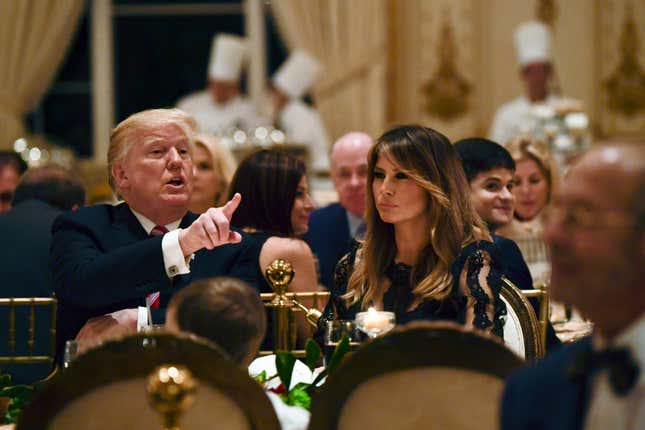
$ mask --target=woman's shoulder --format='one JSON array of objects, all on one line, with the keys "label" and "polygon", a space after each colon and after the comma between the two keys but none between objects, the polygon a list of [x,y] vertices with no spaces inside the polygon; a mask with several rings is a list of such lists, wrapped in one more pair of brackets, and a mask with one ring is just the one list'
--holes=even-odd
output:
[{"label": "woman's shoulder", "polygon": [[288,260],[293,264],[296,265],[301,262],[313,260],[313,254],[307,243],[300,239],[286,237],[270,236],[265,241],[260,252],[260,259],[272,261],[278,258]]}]

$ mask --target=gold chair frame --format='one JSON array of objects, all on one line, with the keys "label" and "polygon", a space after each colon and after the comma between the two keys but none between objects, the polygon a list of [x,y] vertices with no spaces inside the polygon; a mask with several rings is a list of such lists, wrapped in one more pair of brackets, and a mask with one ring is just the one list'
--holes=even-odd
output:
[{"label": "gold chair frame", "polygon": [[526,297],[539,297],[541,299],[540,308],[544,302],[543,297],[538,295],[538,291],[541,295],[541,290],[521,290],[505,277],[502,277],[502,287],[499,294],[504,298],[513,309],[519,319],[524,339],[524,344],[525,358],[528,360],[538,359],[544,356],[545,348],[545,333],[541,327],[547,328],[538,319],[531,304]]},{"label": "gold chair frame", "polygon": [[[178,365],[187,367],[199,384],[214,387],[240,408],[247,420],[249,430],[279,430],[280,424],[269,399],[258,384],[248,376],[247,372],[232,362],[226,353],[212,343],[194,336],[160,332],[156,333],[140,333],[107,342],[81,355],[47,384],[43,388],[22,411],[15,430],[38,430],[48,428],[65,409],[80,399],[86,398],[106,386],[124,381],[142,379],[141,396],[145,396],[146,388],[145,379],[160,365]],[[83,418],[79,418],[78,428],[90,428]],[[105,408],[114,408],[115,404],[105,404]]]},{"label": "gold chair frame", "polygon": [[[525,320],[529,317],[529,321],[525,323],[527,333],[537,333],[537,342],[531,341],[531,346],[527,349],[527,357],[542,357],[546,348],[546,330],[549,319],[548,315],[549,303],[546,284],[536,284],[533,290],[519,290],[507,277],[502,277],[503,283],[502,289],[506,292],[506,298],[518,309],[523,309],[527,305],[531,311],[522,312]],[[304,299],[314,299],[312,308],[321,309],[322,298],[329,300],[331,294],[327,291],[297,293],[291,292],[284,294],[287,298],[296,300],[300,302]],[[296,337],[295,318],[290,317],[287,324],[276,321],[277,330],[284,336],[288,337],[291,345],[296,345]],[[539,316],[536,317],[531,305],[525,298],[536,297],[539,301]],[[276,296],[276,293],[262,293],[261,298],[266,307]],[[292,306],[289,311],[293,314],[305,312],[297,306]],[[306,351],[289,349],[298,357],[304,357]],[[264,350],[259,352],[259,356],[270,355],[275,351]],[[309,330],[312,336],[315,329],[312,325]],[[529,315],[534,316],[531,320]]]},{"label": "gold chair frame", "polygon": [[[290,315],[286,324],[281,320],[273,321],[276,326],[275,331],[279,331],[284,336],[289,339],[290,351],[297,357],[303,358],[306,354],[304,350],[295,349],[297,332],[296,327],[296,320],[295,315],[304,313],[305,310],[297,306],[289,306]],[[322,309],[322,300],[325,299],[329,300],[330,296],[330,291],[317,291],[315,292],[303,292],[297,293],[293,292],[289,292],[284,295],[289,299],[294,300],[300,303],[303,300],[313,299],[313,306],[309,309]],[[262,293],[261,298],[267,310],[270,310],[269,305],[276,296],[276,293]],[[274,353],[274,351],[266,350],[261,350],[258,355],[262,356],[269,355]],[[312,324],[309,328],[309,335],[312,337],[316,329]]]},{"label": "gold chair frame", "polygon": [[[502,341],[492,334],[477,330],[467,329],[460,324],[444,321],[415,321],[403,326],[398,326],[384,336],[374,339],[346,357],[341,365],[328,378],[325,384],[317,391],[312,399],[312,412],[309,430],[331,430],[339,428],[342,412],[354,393],[363,384],[373,379],[403,371],[428,368],[443,369],[460,369],[479,373],[500,381],[500,386],[511,371],[523,365],[523,361],[503,345]],[[423,408],[432,408],[433,404],[426,404]],[[432,387],[432,381],[428,381],[427,387]],[[419,398],[419,403],[423,405],[424,399]],[[387,396],[388,392],[382,392],[383,396]],[[442,410],[436,410],[437,414],[441,414]]]},{"label": "gold chair frame", "polygon": [[544,283],[538,283],[533,285],[533,289],[529,290],[519,290],[525,298],[537,298],[539,302],[539,312],[537,316],[539,327],[543,351],[546,351],[547,327],[549,323],[549,302],[548,285]]},{"label": "gold chair frame", "polygon": [[[53,363],[56,345],[56,329],[57,307],[57,299],[53,297],[30,297],[28,298],[0,298],[0,306],[4,306],[9,307],[8,343],[9,355],[5,356],[0,356],[0,364],[29,363]],[[36,306],[51,307],[51,322],[49,330],[50,338],[50,355],[34,355],[35,340],[36,332]],[[16,344],[16,306],[29,306],[29,321],[27,337],[28,354],[24,355],[14,355]]]}]

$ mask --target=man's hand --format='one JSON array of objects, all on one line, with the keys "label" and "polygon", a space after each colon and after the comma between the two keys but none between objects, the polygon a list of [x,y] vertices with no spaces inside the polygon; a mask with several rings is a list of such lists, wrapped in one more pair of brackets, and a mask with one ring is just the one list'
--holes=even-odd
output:
[{"label": "man's hand", "polygon": [[136,332],[138,312],[136,308],[134,309],[126,309],[114,312],[106,315],[90,318],[81,329],[76,337],[76,340],[91,340],[100,341],[120,336],[124,334]]},{"label": "man's hand", "polygon": [[218,246],[234,243],[239,243],[242,239],[239,233],[230,230],[230,221],[241,200],[241,195],[237,192],[230,201],[220,208],[210,208],[196,220],[186,229],[182,229],[179,235],[179,243],[184,255],[188,256],[203,248],[212,249]]}]

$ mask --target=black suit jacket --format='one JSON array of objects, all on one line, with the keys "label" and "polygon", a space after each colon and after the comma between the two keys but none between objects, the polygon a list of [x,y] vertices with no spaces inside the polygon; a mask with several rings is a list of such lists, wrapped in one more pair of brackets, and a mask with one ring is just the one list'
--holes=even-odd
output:
[{"label": "black suit jacket", "polygon": [[335,203],[319,209],[311,214],[309,222],[309,228],[304,238],[317,258],[319,267],[319,282],[329,288],[333,286],[333,275],[336,264],[350,249],[351,239],[346,210],[339,203]]},{"label": "black suit jacket", "polygon": [[[59,357],[65,341],[74,338],[88,319],[122,309],[145,306],[145,295],[155,291],[161,291],[160,308],[153,316],[156,324],[164,321],[164,310],[172,294],[192,281],[203,278],[223,275],[237,277],[257,288],[254,280],[236,272],[236,268],[245,266],[241,260],[250,253],[240,252],[247,246],[243,243],[220,246],[211,251],[203,249],[198,251],[190,264],[190,274],[175,276],[172,280],[166,275],[161,244],[163,236],[149,237],[128,206],[124,203],[117,206],[99,205],[80,209],[76,212],[61,215],[54,223],[51,256],[56,292],[59,299],[57,348]],[[198,216],[189,212],[181,221],[180,228],[187,228]]]},{"label": "black suit jacket", "polygon": [[500,254],[504,268],[504,272],[511,282],[512,282],[519,288],[523,290],[533,289],[533,281],[528,267],[517,244],[512,240],[498,235],[492,234],[493,240]]},{"label": "black suit jacket", "polygon": [[[0,236],[4,242],[0,249],[0,270],[2,274],[2,286],[0,290],[0,297],[49,297],[53,294],[54,286],[49,263],[49,252],[51,240],[51,226],[56,218],[62,211],[39,200],[28,200],[20,203],[6,213],[0,214]],[[49,330],[52,312],[47,308],[36,306],[34,355],[49,355],[51,346]],[[3,372],[12,374],[12,383],[21,384],[30,384],[45,377],[51,369],[51,365],[45,364],[2,365]],[[29,351],[27,341],[29,311],[27,307],[17,307],[16,312],[16,337],[15,354],[25,354]],[[0,307],[0,355],[9,354],[8,339],[9,316],[7,307]]]},{"label": "black suit jacket", "polygon": [[588,411],[590,375],[573,376],[571,369],[578,357],[592,349],[591,338],[587,337],[579,341],[564,346],[545,358],[515,372],[509,377],[502,397],[501,416],[502,429],[515,430],[529,429],[534,430],[577,430],[583,428],[585,417]]}]

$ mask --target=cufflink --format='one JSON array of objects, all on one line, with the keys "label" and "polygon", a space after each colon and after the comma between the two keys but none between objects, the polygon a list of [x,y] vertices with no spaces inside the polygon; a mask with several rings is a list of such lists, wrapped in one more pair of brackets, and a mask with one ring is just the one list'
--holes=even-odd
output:
[{"label": "cufflink", "polygon": [[169,274],[172,276],[176,275],[178,273],[178,269],[176,265],[172,265],[174,266],[170,266],[168,269]]}]

